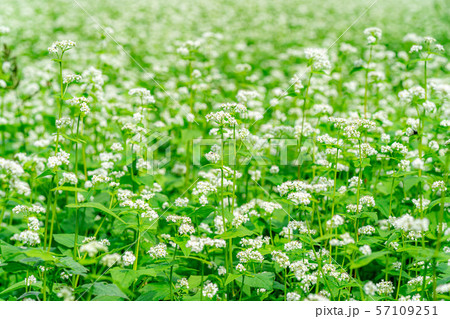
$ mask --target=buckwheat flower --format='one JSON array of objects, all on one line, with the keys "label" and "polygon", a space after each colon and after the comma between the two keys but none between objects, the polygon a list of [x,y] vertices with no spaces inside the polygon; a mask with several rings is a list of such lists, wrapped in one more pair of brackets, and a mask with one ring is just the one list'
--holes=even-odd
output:
[{"label": "buckwheat flower", "polygon": [[370,225],[365,225],[367,226],[364,226],[358,229],[358,234],[371,235],[375,232],[375,228],[374,227]]},{"label": "buckwheat flower", "polygon": [[444,52],[445,50],[444,46],[440,44],[436,44],[435,47],[436,51],[440,52]]},{"label": "buckwheat flower", "polygon": [[136,96],[140,98],[142,103],[145,104],[151,104],[155,103],[155,100],[151,93],[148,89],[142,88],[133,88],[135,89],[130,89],[128,93],[129,93],[130,96]]},{"label": "buckwheat flower", "polygon": [[210,152],[204,155],[207,160],[212,163],[217,163],[221,158],[222,157],[218,154],[212,151],[210,151]]},{"label": "buckwheat flower", "polygon": [[99,252],[106,252],[108,251],[108,247],[103,243],[99,241],[95,240],[93,240],[81,245],[80,250],[81,253],[86,253],[90,256],[88,257],[93,257]]},{"label": "buckwheat flower", "polygon": [[25,285],[27,286],[31,286],[31,285],[36,283],[37,281],[36,277],[33,275],[31,275],[25,278]]},{"label": "buckwheat flower", "polygon": [[236,270],[241,273],[245,272],[246,270],[245,266],[243,264],[239,263],[236,267]]},{"label": "buckwheat flower", "polygon": [[345,233],[341,235],[340,236],[340,237],[342,240],[343,245],[346,245],[355,243],[354,239],[353,239],[349,233]]},{"label": "buckwheat flower", "polygon": [[410,166],[411,164],[409,160],[401,160],[399,164],[398,163],[398,168],[399,166],[400,170],[404,171],[408,171],[410,170]]},{"label": "buckwheat flower", "polygon": [[71,119],[67,117],[63,117],[59,119],[58,118],[55,122],[55,125],[57,129],[62,129],[60,128],[71,126],[72,124],[72,119]]},{"label": "buckwheat flower", "polygon": [[219,289],[218,288],[217,284],[213,283],[209,280],[204,283],[204,285],[202,291],[203,296],[212,299],[217,293]]},{"label": "buckwheat flower", "polygon": [[439,144],[435,141],[430,141],[428,145],[428,147],[432,150],[436,152],[439,150]]},{"label": "buckwheat flower", "polygon": [[123,151],[123,147],[121,143],[115,143],[111,146],[111,150],[117,152]]},{"label": "buckwheat flower", "polygon": [[72,278],[72,274],[67,273],[63,271],[63,272],[60,273],[60,275],[61,279],[66,280],[68,280],[71,276]]},{"label": "buckwheat flower", "polygon": [[415,158],[411,164],[414,169],[423,170],[425,169],[425,164],[423,160],[419,158]]},{"label": "buckwheat flower", "polygon": [[274,165],[272,165],[269,171],[271,174],[278,174],[280,170],[278,166]]},{"label": "buckwheat flower", "polygon": [[63,172],[62,177],[59,182],[59,185],[67,184],[76,185],[78,182],[78,180],[75,174],[73,173],[69,173]]},{"label": "buckwheat flower", "polygon": [[309,48],[305,49],[305,50],[305,56],[309,61],[308,65],[309,64],[312,68],[313,69],[317,71],[326,70],[332,67],[328,57],[326,49]]},{"label": "buckwheat flower", "polygon": [[86,116],[90,113],[90,109],[88,105],[86,103],[82,103],[80,107],[80,111],[82,116]]},{"label": "buckwheat flower", "polygon": [[239,138],[239,139],[243,140],[247,139],[250,134],[249,130],[245,128],[241,128],[237,133],[237,135]]},{"label": "buckwheat flower", "polygon": [[446,284],[439,285],[436,289],[436,292],[444,294],[449,292],[450,290],[450,283],[446,283]]},{"label": "buckwheat flower", "polygon": [[122,258],[122,262],[125,267],[131,265],[135,262],[136,258],[132,252],[131,251],[127,251],[123,254]]},{"label": "buckwheat flower", "polygon": [[63,40],[61,41],[57,41],[52,44],[48,49],[49,53],[54,53],[58,54],[59,53],[63,53],[67,51],[76,46],[76,42],[69,40]]},{"label": "buckwheat flower", "polygon": [[[417,276],[417,277],[410,279],[407,283],[408,286],[422,286],[423,284],[424,279],[423,276]],[[430,284],[432,282],[432,278],[430,276],[426,276],[425,280],[425,284],[426,286]]]},{"label": "buckwheat flower", "polygon": [[382,30],[376,27],[369,27],[371,28],[366,28],[364,31],[364,35],[368,36],[367,37],[368,44],[374,44],[381,39],[382,35]]},{"label": "buckwheat flower", "polygon": [[409,53],[418,52],[422,50],[424,48],[420,45],[413,45],[410,49]]},{"label": "buckwheat flower", "polygon": [[309,193],[302,191],[298,192],[290,193],[287,198],[297,205],[302,205],[306,206],[310,204],[311,193],[310,195]]},{"label": "buckwheat flower", "polygon": [[0,36],[2,36],[6,35],[10,33],[10,28],[6,26],[0,26]]},{"label": "buckwheat flower", "polygon": [[432,190],[436,192],[437,191],[443,191],[443,192],[447,191],[447,188],[444,181],[442,180],[438,181],[433,182],[432,187],[431,185]]},{"label": "buckwheat flower", "polygon": [[364,285],[364,291],[367,295],[374,296],[376,294],[377,290],[377,287],[371,280]]},{"label": "buckwheat flower", "polygon": [[188,234],[192,234],[195,233],[195,229],[192,225],[187,223],[184,223],[179,226],[178,231],[180,235]]},{"label": "buckwheat flower", "polygon": [[180,278],[182,279],[178,279],[176,285],[174,286],[178,289],[184,289],[189,290],[189,283],[187,278]]},{"label": "buckwheat flower", "polygon": [[[290,81],[293,86],[294,86],[294,90],[296,93],[300,93],[301,89],[305,88],[304,87],[302,83],[302,81],[299,75],[295,74],[294,74],[293,78]],[[279,93],[281,94],[276,94],[279,95],[280,95],[284,93],[284,92]],[[276,99],[277,101],[279,100],[277,99]]]},{"label": "buckwheat flower", "polygon": [[47,165],[50,168],[55,168],[63,165],[64,164],[68,165],[69,164],[69,160],[70,154],[61,150],[55,155],[57,156],[52,156],[48,158]]},{"label": "buckwheat flower", "polygon": [[263,256],[260,252],[253,249],[254,248],[249,248],[249,249],[242,251],[241,251],[237,254],[237,258],[241,261],[239,262],[244,264],[250,262],[257,262],[261,263],[264,261],[264,257]]},{"label": "buckwheat flower", "polygon": [[34,204],[31,206],[19,205],[15,206],[12,210],[12,212],[16,214],[23,213],[34,213],[38,214],[47,212],[46,211],[45,208],[44,208],[38,204]]},{"label": "buckwheat flower", "polygon": [[63,83],[65,84],[69,84],[75,82],[79,82],[83,79],[82,78],[80,75],[72,74],[65,74],[63,77]]},{"label": "buckwheat flower", "polygon": [[369,255],[373,252],[372,251],[369,245],[365,245],[359,248],[360,252],[364,255]]},{"label": "buckwheat flower", "polygon": [[427,199],[423,198],[423,195],[421,198],[417,199],[412,199],[413,204],[415,205],[417,209],[421,210],[425,210],[427,208],[431,201]]},{"label": "buckwheat flower", "polygon": [[287,251],[299,250],[302,249],[302,243],[298,241],[290,241],[284,245],[284,249]]},{"label": "buckwheat flower", "polygon": [[272,259],[282,268],[287,268],[290,264],[289,257],[284,253],[280,251],[272,251]]},{"label": "buckwheat flower", "polygon": [[163,243],[162,243],[150,248],[150,250],[148,252],[151,257],[156,259],[159,258],[163,258],[167,256],[167,245]]},{"label": "buckwheat flower", "polygon": [[394,291],[394,286],[392,282],[391,281],[387,281],[383,280],[382,281],[376,284],[377,289],[377,293],[383,295],[389,295],[393,293]]},{"label": "buckwheat flower", "polygon": [[65,286],[64,286],[60,288],[57,294],[57,297],[61,298],[65,301],[74,301],[75,299],[74,295],[73,294],[74,291],[73,288]]},{"label": "buckwheat flower", "polygon": [[364,196],[360,198],[359,204],[362,206],[371,207],[375,207],[375,201],[373,197],[374,196]]},{"label": "buckwheat flower", "polygon": [[400,295],[400,298],[399,296],[398,301],[419,301],[421,300],[421,296],[420,294],[416,294],[412,296],[404,296]]},{"label": "buckwheat flower", "polygon": [[422,105],[426,112],[429,113],[434,113],[436,111],[436,107],[435,103],[434,103],[430,101],[425,101]]},{"label": "buckwheat flower", "polygon": [[258,288],[257,290],[257,294],[264,294],[267,290],[264,288]]},{"label": "buckwheat flower", "polygon": [[[3,80],[0,79],[0,88],[6,88],[7,87],[7,83]],[[3,123],[6,124],[6,123],[7,122]]]},{"label": "buckwheat flower", "polygon": [[103,256],[99,263],[109,268],[120,262],[121,258],[121,255],[117,253],[113,253],[113,254]]},{"label": "buckwheat flower", "polygon": [[339,227],[339,226],[344,224],[345,220],[342,216],[338,215],[335,215],[331,218],[333,219],[328,220],[326,224],[328,227],[335,228]]},{"label": "buckwheat flower", "polygon": [[174,205],[178,207],[187,207],[188,203],[189,203],[189,199],[187,198],[177,198],[175,201]]},{"label": "buckwheat flower", "polygon": [[428,36],[424,37],[424,38],[423,42],[427,44],[431,44],[437,41],[436,40],[436,39],[432,37]]},{"label": "buckwheat flower", "polygon": [[28,228],[33,231],[38,231],[40,228],[40,224],[39,220],[35,217],[31,217],[29,218],[28,219]]},{"label": "buckwheat flower", "polygon": [[38,233],[31,230],[26,230],[18,234],[16,234],[11,237],[11,240],[18,241],[25,245],[33,246],[37,245],[41,243]]},{"label": "buckwheat flower", "polygon": [[298,293],[294,292],[288,292],[286,296],[286,300],[289,301],[299,301],[301,297]]},{"label": "buckwheat flower", "polygon": [[219,266],[218,271],[218,275],[221,276],[225,275],[226,273],[227,272],[225,267],[223,266]]},{"label": "buckwheat flower", "polygon": [[230,126],[234,126],[238,124],[235,118],[229,113],[222,111],[218,111],[220,112],[213,112],[206,115],[206,120],[209,122],[213,122],[221,126],[225,126],[226,125]]}]

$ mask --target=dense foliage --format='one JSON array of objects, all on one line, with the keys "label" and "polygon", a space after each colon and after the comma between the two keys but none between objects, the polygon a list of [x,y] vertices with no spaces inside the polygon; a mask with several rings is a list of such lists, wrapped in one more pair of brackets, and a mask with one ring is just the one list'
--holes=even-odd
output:
[{"label": "dense foliage", "polygon": [[310,4],[293,1],[250,0],[246,1],[73,1],[51,0],[48,11],[43,9],[40,1],[1,1],[0,10],[0,300],[449,300],[450,280],[449,168],[450,164],[450,64],[447,57],[449,12],[443,1],[338,1],[316,1]]}]

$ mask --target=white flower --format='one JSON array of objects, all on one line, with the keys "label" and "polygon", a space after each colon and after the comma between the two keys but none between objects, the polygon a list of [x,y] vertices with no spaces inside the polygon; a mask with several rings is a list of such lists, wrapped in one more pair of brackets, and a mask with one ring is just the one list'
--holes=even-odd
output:
[{"label": "white flower", "polygon": [[35,283],[37,282],[36,277],[33,275],[31,275],[25,278],[25,284],[26,286],[30,286]]},{"label": "white flower", "polygon": [[289,301],[299,301],[301,297],[298,293],[294,292],[288,292],[286,296],[286,300]]},{"label": "white flower", "polygon": [[317,71],[330,69],[331,68],[331,64],[328,57],[326,49],[308,48],[306,49],[305,50],[305,56],[310,62],[312,68]]},{"label": "white flower", "polygon": [[359,248],[360,252],[364,255],[369,255],[373,252],[372,251],[369,245],[365,245]]},{"label": "white flower", "polygon": [[203,296],[212,299],[217,293],[219,289],[218,288],[217,284],[213,283],[210,281],[206,281],[204,284],[202,291]]},{"label": "white flower", "polygon": [[62,53],[67,51],[76,46],[76,42],[69,40],[63,40],[61,41],[57,41],[52,44],[48,49],[49,52],[52,53]]},{"label": "white flower", "polygon": [[163,258],[167,256],[167,245],[163,243],[162,243],[150,248],[150,250],[148,252],[151,257],[156,259],[159,258]]},{"label": "white flower", "polygon": [[136,258],[132,252],[131,251],[127,251],[123,254],[122,258],[122,262],[124,266],[128,266],[131,265],[135,262]]}]

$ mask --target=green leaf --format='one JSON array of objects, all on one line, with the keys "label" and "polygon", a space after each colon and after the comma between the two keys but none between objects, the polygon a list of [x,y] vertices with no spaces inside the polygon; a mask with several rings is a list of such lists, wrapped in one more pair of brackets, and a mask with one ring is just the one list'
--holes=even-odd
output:
[{"label": "green leaf", "polygon": [[241,225],[238,229],[234,228],[225,232],[224,233],[217,236],[216,237],[216,238],[223,239],[230,239],[238,237],[244,237],[248,236],[253,235],[253,232],[246,228],[242,226]]},{"label": "green leaf", "polygon": [[388,251],[378,251],[367,256],[363,256],[355,260],[352,264],[350,268],[352,269],[359,268],[365,266],[374,260],[380,257],[391,253]]},{"label": "green leaf", "polygon": [[67,139],[73,141],[71,142],[80,143],[84,143],[85,145],[86,141],[82,140],[84,139],[69,136],[69,135],[63,133],[63,134],[60,135]]},{"label": "green leaf", "polygon": [[254,277],[246,276],[244,282],[246,286],[257,288],[263,288],[267,290],[272,290],[275,276],[275,274],[271,272],[263,272],[261,273],[255,274]]},{"label": "green leaf", "polygon": [[[21,281],[16,283],[4,290],[0,290],[0,295],[12,292],[13,291],[24,288],[26,287],[25,282],[24,280]],[[42,289],[42,283],[41,281],[37,281],[36,283],[31,284],[31,286],[40,289]]]},{"label": "green leaf", "polygon": [[80,188],[69,186],[61,186],[51,189],[51,191],[60,191],[58,190],[73,192],[87,192],[87,190]]},{"label": "green leaf", "polygon": [[111,269],[110,268],[110,272],[114,283],[120,287],[127,289],[132,285],[134,281],[138,279],[142,276],[149,276],[154,277],[157,275],[155,269],[142,269],[140,270],[124,269],[116,267]]},{"label": "green leaf", "polygon": [[53,261],[57,260],[52,253],[45,251],[42,249],[32,249],[24,251],[27,256],[30,257],[36,257],[41,259],[45,261]]},{"label": "green leaf", "polygon": [[114,296],[119,297],[125,299],[130,299],[114,284],[103,282],[96,282],[93,284],[86,284],[80,287],[87,290],[91,290],[93,295],[100,296]]},{"label": "green leaf", "polygon": [[201,283],[202,277],[200,276],[191,275],[188,280],[189,286],[190,288],[194,288],[199,286]]},{"label": "green leaf", "polygon": [[188,214],[189,217],[195,217],[193,218],[203,219],[207,217],[209,215],[216,210],[213,206],[207,205],[208,206],[203,206]]},{"label": "green leaf", "polygon": [[89,270],[77,262],[71,257],[64,257],[60,259],[59,258],[59,263],[60,264],[56,265],[60,267],[63,266],[72,270],[72,274],[82,275],[87,273],[88,271]]},{"label": "green leaf", "polygon": [[240,274],[231,274],[231,273],[227,275],[227,279],[226,280],[225,285],[227,285],[238,278],[242,276],[242,274],[238,273]]},{"label": "green leaf", "polygon": [[117,219],[123,223],[126,224],[125,221],[124,221],[112,211],[101,204],[99,203],[90,202],[92,203],[69,204],[65,206],[71,208],[95,208],[104,212]]},{"label": "green leaf", "polygon": [[173,238],[172,238],[175,243],[179,245],[180,248],[185,256],[189,256],[192,248],[186,247],[186,245],[190,238],[188,237],[175,237]]},{"label": "green leaf", "polygon": [[[75,234],[54,234],[53,237],[56,242],[62,245],[70,248],[74,248]],[[79,236],[78,239],[77,244],[81,246],[82,242],[85,238],[84,236]]]}]

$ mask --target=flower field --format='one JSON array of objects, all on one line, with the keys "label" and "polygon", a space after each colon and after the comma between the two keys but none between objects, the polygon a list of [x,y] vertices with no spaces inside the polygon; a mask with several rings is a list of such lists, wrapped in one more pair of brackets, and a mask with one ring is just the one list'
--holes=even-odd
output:
[{"label": "flower field", "polygon": [[450,300],[450,195],[449,191],[450,145],[450,115],[449,10],[444,1],[337,1],[323,0],[314,2],[255,0],[241,1],[193,0],[123,1],[48,0],[45,9],[39,0],[1,1],[0,6],[0,300],[79,301],[351,301],[419,301]]}]

